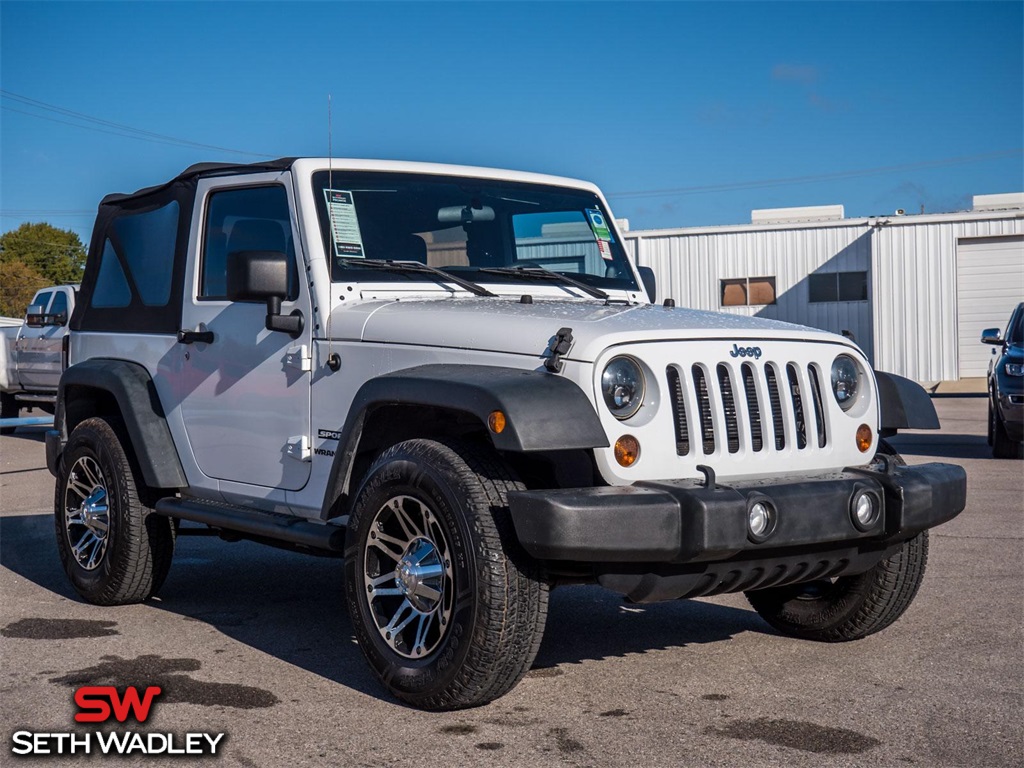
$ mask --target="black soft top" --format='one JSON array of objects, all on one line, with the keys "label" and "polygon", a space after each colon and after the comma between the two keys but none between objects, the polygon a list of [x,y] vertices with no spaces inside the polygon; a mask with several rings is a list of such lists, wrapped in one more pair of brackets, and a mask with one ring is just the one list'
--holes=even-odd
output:
[{"label": "black soft top", "polygon": [[[190,166],[168,182],[129,193],[109,194],[103,198],[99,205],[82,282],[80,295],[70,322],[71,330],[78,331],[126,332],[175,334],[180,327],[186,253],[198,180],[205,177],[289,170],[296,158],[280,159],[251,164],[201,163]],[[173,260],[165,266],[170,272],[170,290],[166,301],[155,305],[146,303],[135,281],[125,247],[116,230],[116,223],[120,218],[134,216],[156,210],[177,202],[177,224],[174,234]],[[121,272],[131,295],[128,303],[115,306],[96,306],[93,299],[100,273],[104,251],[110,245],[110,269]],[[135,258],[145,260],[150,255],[136,252]]]},{"label": "black soft top", "polygon": [[131,193],[110,193],[101,200],[100,206],[112,204],[150,196],[185,182],[190,182],[202,177],[243,173],[254,173],[266,171],[279,171],[288,170],[297,158],[291,157],[249,164],[206,162],[191,165],[175,177],[161,184],[143,188]]}]

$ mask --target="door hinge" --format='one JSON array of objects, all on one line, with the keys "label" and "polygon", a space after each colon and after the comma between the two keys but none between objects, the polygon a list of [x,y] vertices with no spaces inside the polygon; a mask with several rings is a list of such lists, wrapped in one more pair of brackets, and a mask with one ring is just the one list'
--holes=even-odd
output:
[{"label": "door hinge", "polygon": [[312,357],[309,349],[307,345],[299,345],[288,348],[284,358],[284,362],[285,366],[304,372],[308,372],[312,370]]},{"label": "door hinge", "polygon": [[299,461],[308,462],[312,460],[312,453],[309,436],[303,435],[289,438],[287,442],[285,451],[287,455]]}]

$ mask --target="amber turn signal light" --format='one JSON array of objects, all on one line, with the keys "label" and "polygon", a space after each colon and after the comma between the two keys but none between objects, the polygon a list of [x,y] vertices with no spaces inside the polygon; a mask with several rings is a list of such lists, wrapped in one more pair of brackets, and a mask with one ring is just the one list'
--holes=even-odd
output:
[{"label": "amber turn signal light", "polygon": [[615,442],[614,449],[614,454],[617,462],[624,467],[630,467],[638,460],[640,452],[640,448],[638,440],[634,437],[630,435],[624,435]]},{"label": "amber turn signal light", "polygon": [[867,452],[871,447],[873,440],[873,434],[871,429],[867,424],[863,424],[858,427],[856,435],[856,440],[857,446],[860,452]]},{"label": "amber turn signal light", "polygon": [[503,432],[506,426],[506,417],[503,411],[497,410],[490,413],[488,417],[488,425],[491,431],[498,435]]}]

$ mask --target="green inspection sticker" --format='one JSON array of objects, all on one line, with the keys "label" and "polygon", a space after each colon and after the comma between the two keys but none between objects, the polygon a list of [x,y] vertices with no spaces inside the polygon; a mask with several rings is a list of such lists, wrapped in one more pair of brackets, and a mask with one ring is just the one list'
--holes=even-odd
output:
[{"label": "green inspection sticker", "polygon": [[613,242],[613,238],[604,216],[599,209],[585,209],[591,227],[597,239],[606,242]]}]

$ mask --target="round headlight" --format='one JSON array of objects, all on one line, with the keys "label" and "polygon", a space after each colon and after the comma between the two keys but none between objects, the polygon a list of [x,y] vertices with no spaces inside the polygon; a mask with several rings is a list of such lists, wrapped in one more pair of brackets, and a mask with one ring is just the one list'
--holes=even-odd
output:
[{"label": "round headlight", "polygon": [[838,403],[843,410],[849,410],[856,402],[860,380],[860,368],[854,359],[846,355],[840,355],[834,360],[831,370],[831,382],[834,395]]},{"label": "round headlight", "polygon": [[630,357],[616,357],[609,362],[602,373],[601,386],[603,396],[607,406],[613,415],[619,419],[626,419],[634,415],[641,407],[645,392],[645,384],[643,374],[638,364]]}]

